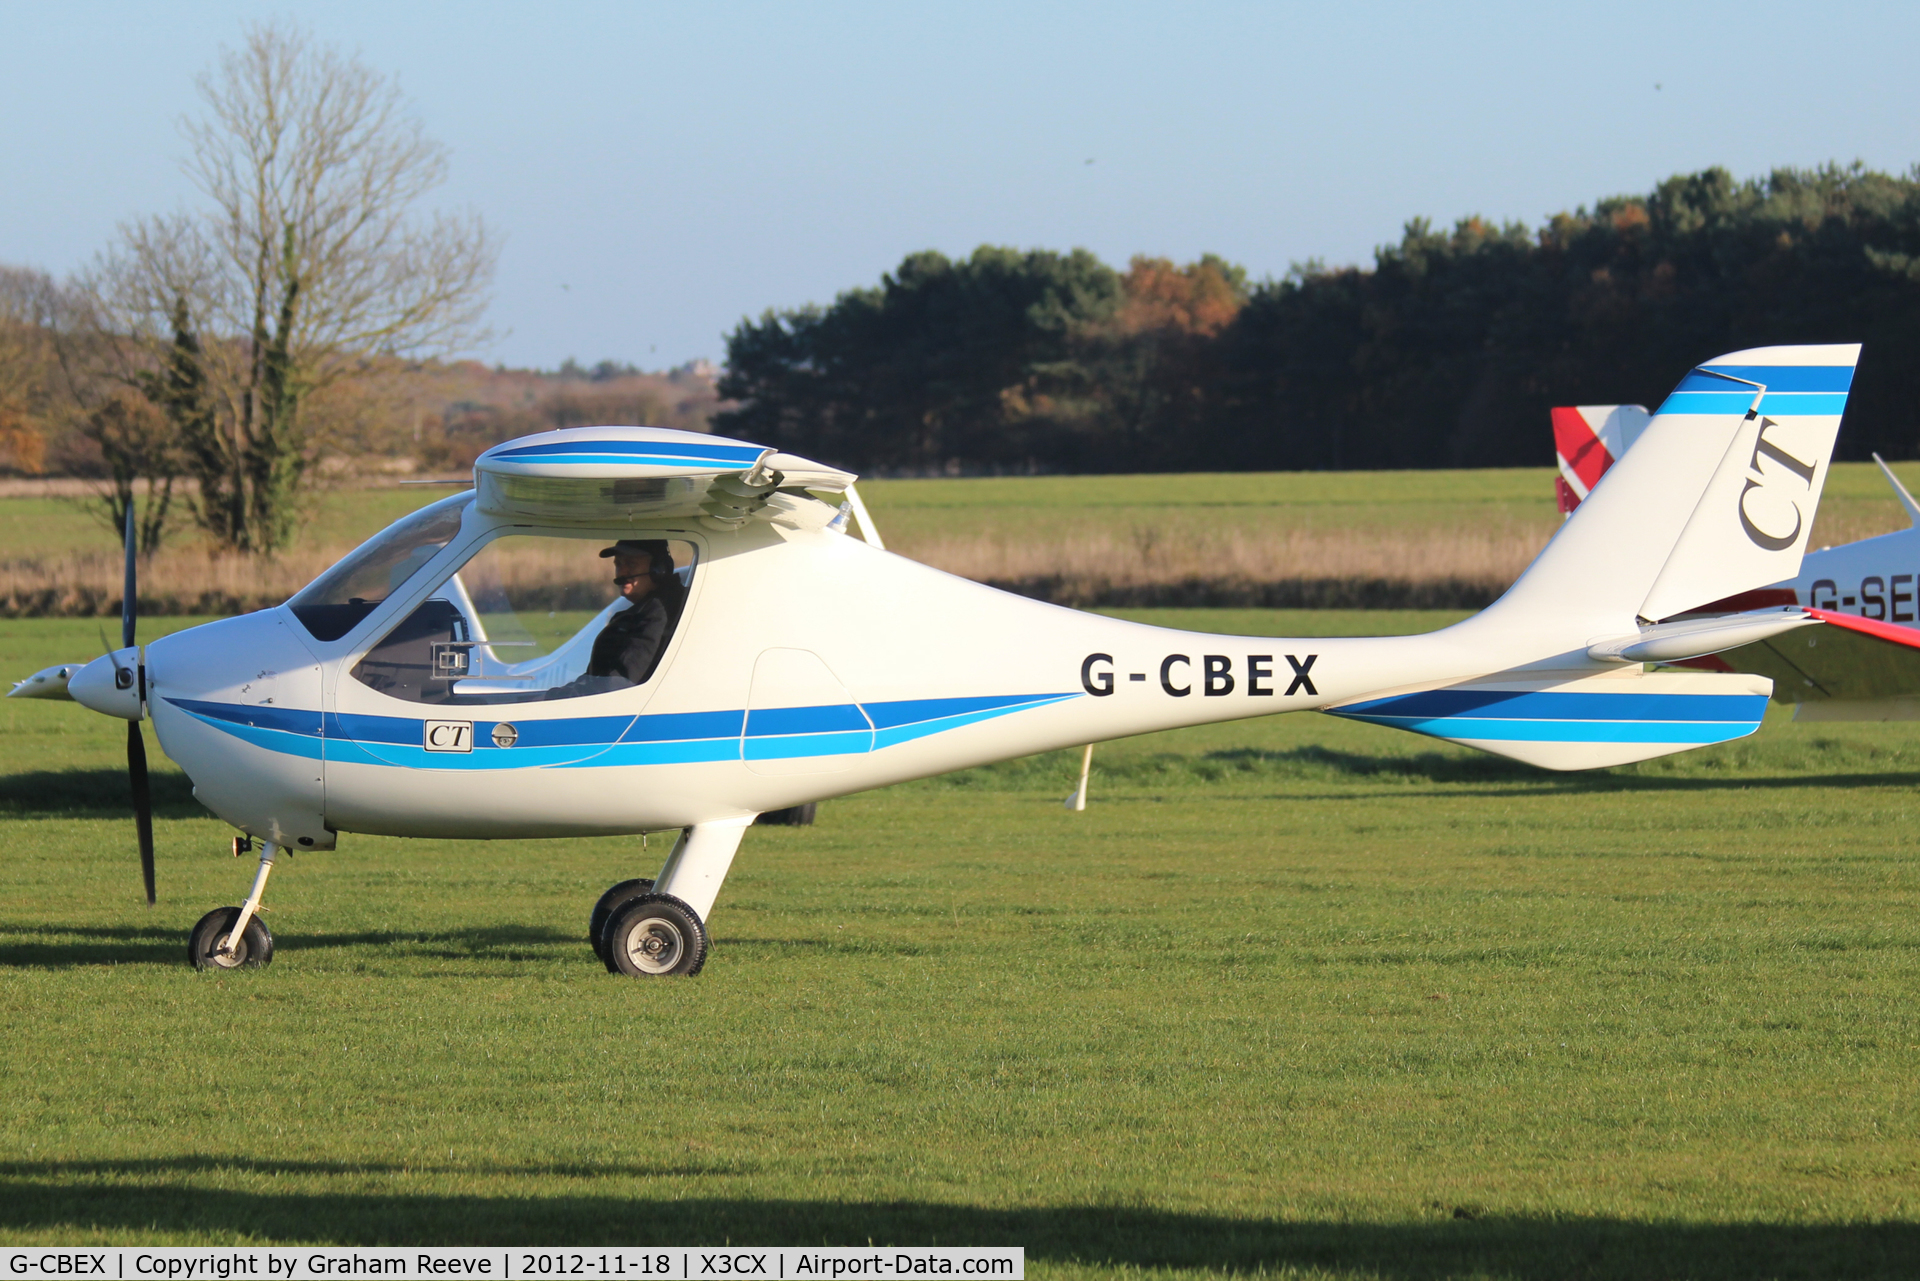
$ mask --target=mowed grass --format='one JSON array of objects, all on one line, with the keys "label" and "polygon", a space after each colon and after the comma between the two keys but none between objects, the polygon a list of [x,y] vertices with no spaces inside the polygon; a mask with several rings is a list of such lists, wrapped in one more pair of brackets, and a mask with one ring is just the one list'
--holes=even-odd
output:
[{"label": "mowed grass", "polygon": [[[1920,923],[1920,727],[1770,724],[1745,742],[1595,775],[1553,776],[1393,732],[1302,714],[1103,745],[1086,814],[1064,811],[1078,756],[1067,752],[828,802],[813,829],[753,829],[717,908],[708,970],[692,981],[634,982],[605,975],[581,937],[590,902],[612,880],[654,870],[661,841],[455,843],[358,837],[282,864],[268,894],[278,959],[263,972],[200,976],[184,967],[184,933],[204,910],[242,897],[252,868],[225,856],[227,828],[198,812],[177,772],[159,776],[159,908],[142,906],[121,770],[121,727],[73,705],[11,702],[0,714],[0,1239],[18,1242],[974,1243],[1026,1245],[1031,1275],[1208,1274],[1381,1277],[1912,1276],[1920,1259]],[[1411,630],[1455,617],[1155,611],[1149,621],[1282,634]],[[0,670],[15,676],[97,646],[89,621],[0,621]]]}]

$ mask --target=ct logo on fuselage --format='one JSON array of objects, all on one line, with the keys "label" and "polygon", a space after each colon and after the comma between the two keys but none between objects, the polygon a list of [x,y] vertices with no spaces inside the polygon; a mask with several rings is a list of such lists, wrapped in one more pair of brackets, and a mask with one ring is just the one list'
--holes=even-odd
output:
[{"label": "ct logo on fuselage", "polygon": [[[1754,449],[1749,462],[1750,473],[1737,501],[1738,511],[1743,531],[1752,543],[1766,551],[1782,551],[1794,546],[1802,531],[1803,520],[1798,501],[1781,490],[1797,488],[1776,474],[1770,478],[1759,462],[1763,456],[1778,463],[1800,479],[1800,494],[1810,494],[1815,476],[1815,464],[1803,462],[1767,438],[1767,430],[1779,426],[1773,419],[1762,418]],[[1784,533],[1770,532],[1790,525]]]},{"label": "ct logo on fuselage", "polygon": [[[1165,695],[1184,698],[1195,692],[1196,681],[1203,697],[1224,697],[1240,690],[1247,696],[1299,695],[1318,696],[1310,674],[1319,655],[1281,655],[1292,670],[1290,682],[1284,691],[1276,691],[1271,682],[1275,679],[1273,654],[1245,655],[1237,678],[1233,656],[1217,654],[1202,655],[1198,661],[1188,654],[1169,654],[1158,663],[1158,684]],[[1112,655],[1104,653],[1087,654],[1081,666],[1081,684],[1086,693],[1095,697],[1111,696],[1117,687]],[[1148,672],[1128,672],[1125,678],[1131,683],[1145,683],[1149,678]]]},{"label": "ct logo on fuselage", "polygon": [[467,753],[473,750],[473,727],[470,721],[444,721],[430,720],[424,722],[423,743],[425,750],[432,752],[452,752]]}]

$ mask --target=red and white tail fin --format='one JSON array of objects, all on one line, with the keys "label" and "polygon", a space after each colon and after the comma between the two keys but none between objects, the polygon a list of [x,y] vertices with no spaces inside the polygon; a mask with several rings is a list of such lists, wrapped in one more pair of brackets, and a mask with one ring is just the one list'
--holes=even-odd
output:
[{"label": "red and white tail fin", "polygon": [[1608,469],[1622,457],[1651,421],[1647,410],[1637,405],[1554,407],[1551,411],[1559,474],[1555,481],[1561,515],[1570,516]]}]

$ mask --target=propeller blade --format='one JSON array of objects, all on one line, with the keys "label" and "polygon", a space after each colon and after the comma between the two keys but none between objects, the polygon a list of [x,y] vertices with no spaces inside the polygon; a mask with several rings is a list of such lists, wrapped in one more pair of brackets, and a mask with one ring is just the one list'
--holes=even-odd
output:
[{"label": "propeller blade", "polygon": [[125,560],[122,619],[122,649],[135,645],[135,635],[137,607],[136,546],[136,525],[134,505],[130,495],[126,513],[125,538]]},{"label": "propeller blade", "polygon": [[142,872],[148,906],[156,903],[152,807],[144,739],[138,722],[128,721],[127,753],[130,787],[134,809]]},{"label": "propeller blade", "polygon": [[[156,897],[151,795],[144,738],[137,721],[128,721],[127,756],[130,788],[134,810],[143,881],[148,905],[154,906]],[[137,529],[134,503],[129,495],[125,529],[125,559],[122,620],[122,649],[135,646],[137,614]]]}]

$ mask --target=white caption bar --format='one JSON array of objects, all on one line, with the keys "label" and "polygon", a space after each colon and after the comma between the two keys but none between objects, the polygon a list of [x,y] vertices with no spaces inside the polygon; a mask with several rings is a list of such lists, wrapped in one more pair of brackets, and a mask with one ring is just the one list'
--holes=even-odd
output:
[{"label": "white caption bar", "polygon": [[634,1248],[286,1247],[231,1248],[177,1247],[74,1249],[8,1249],[0,1253],[0,1279],[108,1278],[112,1281],[303,1281],[309,1278],[463,1278],[472,1281],[535,1281],[566,1278],[618,1278],[624,1281],[708,1281],[762,1278],[771,1281],[837,1281],[844,1278],[966,1277],[1024,1281],[1024,1249],[1020,1247],[676,1247]]}]

